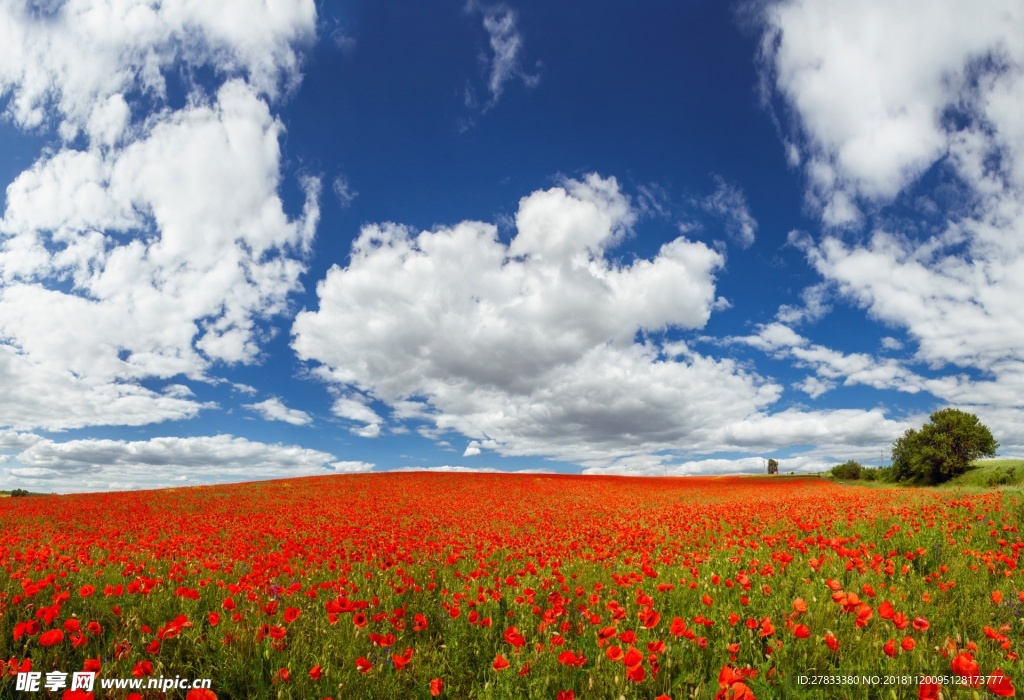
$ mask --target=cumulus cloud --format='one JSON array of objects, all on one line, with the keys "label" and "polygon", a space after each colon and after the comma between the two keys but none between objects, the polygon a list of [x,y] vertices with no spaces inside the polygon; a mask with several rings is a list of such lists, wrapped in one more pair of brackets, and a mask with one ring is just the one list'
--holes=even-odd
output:
[{"label": "cumulus cloud", "polygon": [[539,74],[528,74],[522,66],[523,37],[517,26],[518,19],[516,12],[504,4],[487,5],[471,0],[466,6],[468,11],[479,13],[488,36],[490,53],[483,58],[488,74],[488,87],[491,97],[487,107],[493,107],[499,100],[507,83],[517,78],[530,88],[539,83]]},{"label": "cumulus cloud", "polygon": [[62,442],[40,439],[19,454],[2,468],[5,483],[49,491],[117,490],[127,488],[153,488],[176,485],[278,478],[370,470],[374,465],[363,462],[339,461],[330,453],[295,446],[262,443],[228,435],[207,437],[164,437],[141,441],[85,439]]},{"label": "cumulus cloud", "polygon": [[[832,1],[789,0],[763,5],[765,80],[793,116],[790,137],[809,180],[808,198],[827,226],[867,223],[863,236],[827,230],[819,240],[796,234],[791,239],[834,290],[886,325],[904,329],[913,354],[905,360],[942,372],[960,372],[926,381],[900,370],[896,363],[871,360],[863,369],[879,384],[907,390],[923,388],[943,400],[1001,418],[1002,430],[1014,433],[1006,412],[1024,408],[1018,384],[1024,364],[1024,320],[1019,301],[1024,295],[1024,89],[1024,6],[1013,0],[998,0],[979,6],[947,0],[892,3],[882,0]],[[860,355],[830,356],[809,345],[799,352],[821,377],[856,375]],[[893,201],[905,203],[878,216],[871,214]],[[887,337],[883,349],[901,349],[901,342]]]},{"label": "cumulus cloud", "polygon": [[[999,0],[976,6],[952,0],[891,3],[884,0],[789,0],[764,5],[763,67],[766,81],[788,103],[796,117],[793,138],[810,181],[810,198],[830,224],[852,223],[860,218],[859,204],[890,200],[940,158],[979,136],[987,125],[999,146],[1020,153],[1020,112],[1009,107],[1022,88],[1021,64],[1024,53],[1019,37],[1024,27],[1024,8],[1014,0]],[[975,124],[963,129],[952,113],[975,118]]]},{"label": "cumulus cloud", "polygon": [[313,0],[288,0],[271,4],[254,0],[227,0],[213,4],[186,0],[171,0],[122,3],[99,0],[69,0],[45,5],[7,0],[0,4],[0,92],[7,95],[6,113],[17,125],[32,129],[55,121],[63,137],[70,140],[83,128],[94,142],[112,143],[125,127],[130,109],[124,98],[135,90],[161,99],[166,93],[166,73],[180,61],[192,66],[209,65],[225,78],[242,77],[259,92],[272,97],[295,86],[300,76],[297,45],[313,40],[317,15]]},{"label": "cumulus cloud", "polygon": [[[297,45],[313,35],[316,7],[305,0],[268,5],[242,0],[214,7],[180,1],[128,5],[86,0],[71,0],[40,9],[0,2],[0,96],[6,97],[7,116],[21,128],[56,129],[65,144],[49,148],[8,186],[0,234],[0,370],[10,381],[0,404],[0,425],[56,430],[106,424],[133,425],[191,417],[204,407],[179,380],[156,390],[152,385],[182,375],[205,382],[214,363],[249,363],[258,359],[261,323],[286,309],[287,295],[297,288],[318,218],[319,181],[304,179],[305,207],[299,217],[289,218],[279,197],[282,125],[266,102],[299,79]],[[185,107],[173,111],[163,104],[168,74],[208,65],[224,80],[211,95],[193,85]],[[132,114],[142,105],[157,109],[148,115]]]},{"label": "cumulus cloud", "polygon": [[311,424],[312,418],[306,412],[288,407],[276,396],[261,402],[250,404],[245,404],[244,407],[258,413],[267,420],[281,421],[298,426]]},{"label": "cumulus cloud", "polygon": [[[436,441],[451,430],[469,439],[465,457],[490,449],[501,454],[546,456],[602,468],[623,460],[662,460],[658,451],[713,452],[738,441],[728,429],[755,418],[781,395],[781,387],[739,367],[734,361],[703,356],[676,340],[662,345],[655,337],[664,329],[701,329],[715,307],[715,275],[723,263],[722,256],[704,244],[681,237],[666,243],[653,258],[614,263],[607,252],[630,234],[636,213],[614,179],[593,175],[524,197],[519,205],[514,236],[505,244],[493,225],[471,222],[419,232],[393,224],[366,226],[356,240],[347,266],[334,266],[317,286],[319,309],[299,312],[293,327],[293,347],[300,358],[313,363],[312,372],[345,396],[335,411],[339,416],[369,425],[383,425],[380,415],[367,406],[368,396],[388,407],[393,421],[421,421],[420,433]],[[884,421],[879,414],[854,411],[832,426],[840,434],[846,418],[853,431]],[[775,440],[767,430],[759,434],[770,444]]]}]

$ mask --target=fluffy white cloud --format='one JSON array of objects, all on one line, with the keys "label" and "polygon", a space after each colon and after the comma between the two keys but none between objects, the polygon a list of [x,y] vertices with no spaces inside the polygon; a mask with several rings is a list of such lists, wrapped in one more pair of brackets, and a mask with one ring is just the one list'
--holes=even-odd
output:
[{"label": "fluffy white cloud", "polygon": [[[156,391],[141,380],[170,380],[179,374],[205,381],[214,363],[252,362],[257,358],[262,322],[285,310],[287,295],[296,288],[318,219],[319,181],[305,180],[306,205],[299,218],[289,219],[279,196],[282,128],[265,101],[299,79],[296,45],[312,36],[316,10],[311,0],[268,4],[239,0],[215,6],[187,1],[114,3],[97,0],[71,0],[42,7],[0,1],[0,93],[15,124],[27,128],[56,126],[66,145],[49,148],[8,186],[0,234],[0,373],[10,380],[0,404],[0,425],[54,430],[104,424],[133,425],[194,416],[204,406],[178,381]],[[208,65],[227,80],[211,96],[194,87],[185,106],[175,112],[162,104],[167,74]],[[141,104],[158,108],[147,116],[131,113]]]},{"label": "fluffy white cloud", "polygon": [[[635,213],[615,181],[592,175],[521,199],[514,236],[506,245],[493,226],[474,221],[418,233],[393,224],[365,227],[354,244],[347,267],[334,266],[318,285],[319,310],[299,312],[293,328],[293,346],[300,358],[317,363],[313,372],[346,395],[334,411],[341,417],[376,426],[382,419],[365,404],[368,396],[389,406],[394,420],[425,421],[419,432],[436,441],[449,430],[470,438],[464,456],[473,456],[486,449],[505,454],[553,457],[601,468],[618,463],[664,463],[661,452],[711,453],[733,444],[753,449],[758,442],[740,434],[741,428],[779,397],[782,388],[740,368],[734,361],[701,356],[681,342],[638,341],[636,336],[662,329],[701,329],[715,306],[714,275],[723,263],[721,255],[703,244],[680,238],[666,243],[654,258],[617,264],[607,251],[630,233]],[[839,416],[833,427],[840,443],[845,430],[877,437],[879,424],[891,428],[878,412],[853,411]],[[829,413],[791,416],[827,425]],[[777,444],[770,430],[761,430],[761,444]]]},{"label": "fluffy white cloud", "polygon": [[39,439],[2,467],[3,484],[48,491],[114,490],[128,488],[153,488],[198,483],[210,483],[314,475],[336,472],[368,471],[374,466],[366,462],[339,461],[330,453],[294,446],[261,443],[227,435],[207,437],[168,437],[139,441],[85,439],[63,442]]},{"label": "fluffy white cloud", "polygon": [[[795,233],[791,238],[830,285],[886,325],[904,328],[915,353],[904,361],[924,364],[934,371],[975,371],[974,379],[959,375],[923,380],[894,362],[832,352],[808,343],[785,351],[815,369],[820,378],[930,392],[942,400],[998,418],[1001,439],[1019,440],[1008,416],[1024,407],[1020,379],[1024,371],[1024,201],[1024,111],[1024,5],[1014,0],[997,0],[979,5],[952,0],[893,2],[882,0],[787,0],[764,6],[766,82],[784,99],[795,118],[792,147],[800,152],[810,184],[809,198],[820,208],[825,224],[871,223],[865,238],[828,232],[818,241]],[[869,218],[864,216],[902,196],[907,206]],[[934,188],[922,175],[932,168],[943,184]],[[883,341],[884,349],[900,349],[901,343],[890,338]]]},{"label": "fluffy white cloud", "polygon": [[266,419],[286,422],[293,425],[307,425],[312,422],[312,418],[306,412],[296,409],[289,408],[276,396],[261,402],[250,404],[245,404],[244,407],[258,413]]},{"label": "fluffy white cloud", "polygon": [[[995,142],[1020,154],[1024,138],[1019,108],[1022,85],[1024,6],[1014,0],[997,0],[979,5],[952,0],[911,0],[895,3],[884,0],[788,0],[764,5],[763,18],[766,28],[763,44],[765,78],[791,106],[797,118],[793,137],[811,183],[811,200],[821,207],[826,221],[838,225],[859,219],[859,202],[888,201],[939,159],[981,135],[983,125],[996,132]],[[976,128],[962,129],[950,111],[960,111],[977,118]]]},{"label": "fluffy white cloud", "polygon": [[135,90],[160,99],[166,92],[166,73],[180,61],[192,66],[209,65],[224,77],[242,76],[259,92],[273,96],[294,86],[300,78],[297,45],[313,40],[317,14],[313,0],[283,0],[269,3],[258,0],[226,0],[214,4],[197,0],[138,0],[130,3],[113,0],[70,0],[48,3],[32,3],[4,0],[0,4],[0,95],[8,94],[7,113],[20,126],[34,128],[54,121],[68,140],[82,128],[97,145],[116,142],[127,124],[130,108],[123,97]]}]

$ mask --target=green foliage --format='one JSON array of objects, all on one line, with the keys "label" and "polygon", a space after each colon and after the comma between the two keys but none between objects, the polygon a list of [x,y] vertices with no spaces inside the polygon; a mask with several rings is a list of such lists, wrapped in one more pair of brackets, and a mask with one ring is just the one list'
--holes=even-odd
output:
[{"label": "green foliage", "polygon": [[28,496],[31,494],[27,490],[23,489],[15,489],[10,492],[10,497],[21,497]]},{"label": "green foliage", "polygon": [[930,417],[930,421],[919,430],[909,429],[894,442],[892,450],[893,477],[900,481],[916,481],[931,484],[942,483],[967,471],[972,461],[982,457],[994,456],[998,445],[988,428],[981,423],[976,415],[950,408],[934,412]]},{"label": "green foliage", "polygon": [[778,473],[778,468],[779,464],[777,460],[773,459],[769,459],[767,465],[768,475],[774,475]]},{"label": "green foliage", "polygon": [[987,486],[998,486],[1014,484],[1018,481],[1015,467],[1005,467],[996,471],[987,478],[986,483]]},{"label": "green foliage", "polygon": [[864,468],[861,464],[853,460],[848,460],[847,462],[837,465],[832,468],[831,472],[834,478],[838,479],[853,480],[861,478]]}]

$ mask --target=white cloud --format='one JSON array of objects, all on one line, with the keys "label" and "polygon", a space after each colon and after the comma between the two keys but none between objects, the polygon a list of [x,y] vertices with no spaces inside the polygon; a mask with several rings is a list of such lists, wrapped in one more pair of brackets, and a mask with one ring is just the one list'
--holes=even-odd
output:
[{"label": "white cloud", "polygon": [[[1002,417],[1000,430],[1015,435],[1008,413],[1024,408],[1020,379],[1024,362],[1024,204],[1024,42],[1024,5],[1014,0],[997,0],[979,5],[948,0],[892,3],[884,0],[825,1],[789,0],[764,6],[766,77],[795,115],[794,133],[810,183],[809,196],[828,225],[867,221],[872,225],[865,238],[828,232],[818,242],[797,234],[791,238],[830,286],[888,326],[904,329],[915,354],[905,361],[925,364],[933,371],[974,370],[976,378],[947,375],[927,380],[909,375],[894,362],[870,361],[858,370],[859,355],[829,355],[809,346],[797,353],[823,377],[845,375],[867,384],[929,391],[941,400]],[[908,205],[871,219],[866,216],[899,197]],[[930,168],[939,176],[940,186],[921,176]],[[901,349],[902,343],[887,337],[882,349]]]},{"label": "white cloud", "polygon": [[819,283],[806,288],[801,292],[802,306],[786,305],[780,306],[775,318],[782,324],[796,325],[801,323],[817,321],[826,315],[832,308],[828,303],[829,294],[828,285],[824,283]]},{"label": "white cloud", "polygon": [[716,191],[701,201],[702,208],[711,213],[723,221],[727,235],[738,245],[743,248],[748,248],[754,243],[758,227],[758,223],[750,213],[744,192],[737,186],[729,183],[723,178],[717,174],[714,178],[717,186]]},{"label": "white cloud", "polygon": [[467,457],[477,456],[481,454],[480,443],[474,440],[469,443],[466,448],[462,456]]},{"label": "white cloud", "polygon": [[[854,223],[860,216],[858,201],[873,202],[889,200],[960,143],[978,136],[981,122],[994,129],[1001,147],[1019,151],[1024,133],[1020,126],[1019,104],[1024,46],[1018,39],[1024,30],[1024,6],[1014,0],[997,0],[979,5],[952,0],[916,0],[894,3],[883,0],[788,0],[764,5],[763,55],[766,78],[792,107],[797,119],[795,129],[811,187],[810,196],[830,224]],[[966,130],[947,118],[949,110],[964,110],[978,122]]]},{"label": "white cloud", "polygon": [[[491,97],[488,107],[494,106],[500,98],[507,83],[512,80],[518,78],[528,87],[534,87],[539,81],[539,75],[526,73],[521,65],[522,57],[523,37],[518,29],[516,12],[504,4],[494,5],[484,5],[474,0],[470,0],[466,10],[479,12],[482,16],[483,26],[488,35],[491,54],[485,58],[488,72],[488,87]],[[470,95],[467,99],[467,105],[473,101]]]},{"label": "white cloud", "polygon": [[338,200],[339,204],[342,209],[346,209],[350,207],[352,203],[358,196],[358,192],[352,189],[347,177],[344,175],[339,175],[334,178],[332,185],[332,189]]},{"label": "white cloud", "polygon": [[276,396],[261,402],[250,404],[246,404],[242,407],[255,411],[268,420],[282,421],[294,425],[307,425],[311,423],[312,419],[306,412],[296,409],[289,408]]},{"label": "white cloud", "polygon": [[[299,80],[297,45],[313,37],[316,10],[311,0],[267,4],[243,0],[213,5],[175,0],[154,4],[70,0],[42,10],[0,2],[0,95],[6,98],[7,115],[21,128],[56,128],[66,144],[49,148],[8,186],[0,233],[0,371],[11,380],[0,402],[0,425],[56,430],[106,424],[134,425],[193,416],[204,406],[177,381],[156,392],[139,384],[143,380],[170,380],[179,374],[205,381],[215,363],[255,362],[264,321],[285,310],[287,295],[297,287],[318,218],[319,181],[303,180],[307,203],[300,217],[288,219],[279,196],[282,127],[265,102]],[[226,81],[210,96],[193,86],[185,107],[175,111],[163,107],[166,77],[173,71],[187,71],[207,65]],[[134,113],[142,103],[157,107],[149,116]]]},{"label": "white cloud", "polygon": [[886,350],[897,351],[903,349],[903,343],[897,339],[890,336],[885,336],[880,340],[881,347]]},{"label": "white cloud", "polygon": [[370,470],[374,465],[363,462],[339,462],[335,456],[325,452],[294,446],[262,443],[228,435],[207,437],[166,437],[140,441],[86,439],[60,442],[42,439],[29,446],[14,459],[18,466],[4,465],[3,483],[49,491],[115,490],[129,488],[155,488],[173,485],[211,483],[325,474],[334,471],[348,472]]},{"label": "white cloud", "polygon": [[[466,457],[484,448],[503,454],[553,457],[594,467],[607,467],[619,460],[662,461],[657,452],[711,453],[737,441],[730,429],[755,418],[781,395],[782,388],[740,368],[734,361],[703,356],[681,343],[636,342],[638,332],[702,328],[716,304],[714,276],[723,261],[720,254],[703,244],[680,238],[665,244],[654,258],[625,264],[611,262],[606,252],[629,234],[636,214],[614,180],[593,175],[521,199],[513,238],[507,245],[498,239],[496,227],[474,221],[418,233],[394,224],[366,226],[354,244],[347,267],[334,266],[317,286],[320,309],[297,314],[292,345],[301,359],[317,363],[314,373],[341,391],[355,390],[389,406],[395,419],[426,422],[417,429],[428,439],[439,440],[450,430],[469,438]],[[884,420],[879,413],[854,411],[834,423],[840,443],[846,427],[875,436]],[[346,399],[340,416],[376,426],[381,420],[362,400]],[[770,431],[761,432],[763,442],[775,444]],[[810,417],[826,425],[828,412]]]},{"label": "white cloud", "polygon": [[86,129],[92,141],[108,144],[116,140],[125,125],[127,108],[123,96],[137,90],[161,98],[166,92],[166,74],[181,61],[193,66],[210,65],[223,77],[242,76],[259,92],[273,97],[298,82],[300,59],[295,47],[313,39],[317,14],[313,0],[285,0],[268,4],[259,0],[226,0],[214,3],[179,0],[116,2],[105,0],[71,0],[50,4],[46,10],[34,4],[5,0],[0,7],[0,94],[8,94],[7,112],[18,126],[32,128],[56,121],[64,138],[71,139],[79,129]]}]

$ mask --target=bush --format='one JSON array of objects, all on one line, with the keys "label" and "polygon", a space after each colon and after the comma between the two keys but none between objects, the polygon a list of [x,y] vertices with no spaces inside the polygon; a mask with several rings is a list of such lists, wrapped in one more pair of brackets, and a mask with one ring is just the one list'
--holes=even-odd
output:
[{"label": "bush", "polygon": [[10,492],[11,497],[21,497],[28,496],[31,494],[27,490],[23,489],[15,489]]},{"label": "bush", "polygon": [[860,478],[864,469],[861,464],[853,460],[848,460],[847,462],[836,466],[832,468],[831,472],[834,478],[838,479],[855,480]]},{"label": "bush", "polygon": [[946,408],[932,414],[929,421],[919,430],[909,429],[893,443],[892,458],[894,476],[901,481],[914,480],[932,484],[942,483],[967,471],[971,463],[978,458],[995,456],[998,445],[988,428],[981,423],[976,415],[951,408]]},{"label": "bush", "polygon": [[863,468],[860,475],[860,479],[867,481],[875,481],[879,479],[878,471],[880,470],[869,468]]},{"label": "bush", "polygon": [[987,478],[986,483],[987,486],[997,486],[1015,484],[1017,480],[1016,469],[1013,467],[1005,467],[998,470]]}]

